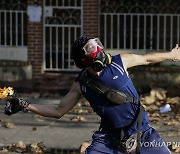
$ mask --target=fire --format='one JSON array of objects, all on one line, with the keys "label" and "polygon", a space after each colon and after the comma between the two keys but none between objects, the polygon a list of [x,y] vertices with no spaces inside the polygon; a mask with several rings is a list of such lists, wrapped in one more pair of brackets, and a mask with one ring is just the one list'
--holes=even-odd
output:
[{"label": "fire", "polygon": [[5,88],[0,88],[0,99],[5,98],[14,94],[14,91],[12,87],[7,87],[9,88],[3,87]]}]

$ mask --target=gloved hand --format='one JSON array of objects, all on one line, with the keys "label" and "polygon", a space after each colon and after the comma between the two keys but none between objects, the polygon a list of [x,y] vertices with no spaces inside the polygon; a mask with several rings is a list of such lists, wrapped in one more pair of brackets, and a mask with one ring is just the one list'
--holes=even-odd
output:
[{"label": "gloved hand", "polygon": [[8,99],[6,104],[4,114],[9,115],[11,115],[17,113],[17,112],[22,111],[26,113],[28,111],[27,108],[30,103],[29,103],[26,101],[22,99],[20,99],[16,97],[12,97]]}]

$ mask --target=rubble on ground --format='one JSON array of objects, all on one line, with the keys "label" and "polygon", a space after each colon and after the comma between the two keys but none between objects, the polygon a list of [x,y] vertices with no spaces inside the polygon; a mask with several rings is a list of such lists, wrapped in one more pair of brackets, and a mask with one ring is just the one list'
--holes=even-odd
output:
[{"label": "rubble on ground", "polygon": [[[150,121],[152,122],[156,122],[164,120],[164,125],[172,126],[174,125],[178,125],[180,121],[180,116],[179,118],[180,112],[180,98],[179,96],[173,97],[167,97],[166,92],[164,89],[160,88],[155,88],[151,90],[149,95],[143,96],[141,96],[141,102],[143,105],[145,109],[148,113]],[[172,110],[164,113],[160,113],[160,108],[167,104],[169,104],[169,105],[171,109]]]},{"label": "rubble on ground", "polygon": [[1,148],[0,146],[0,153],[6,154],[7,152],[7,154],[12,152],[15,153],[13,152],[18,153],[30,153],[39,154],[43,154],[46,150],[47,152],[47,149],[43,144],[42,142],[38,143],[26,144],[21,141],[17,142],[19,143],[14,144],[10,144],[6,146]]},{"label": "rubble on ground", "polygon": [[[159,122],[163,123],[164,126],[180,128],[180,96],[169,97],[166,90],[161,88],[154,88],[156,87],[152,88],[149,94],[143,95],[141,97],[141,102],[148,114],[151,123],[157,124],[157,127]],[[40,154],[47,150],[47,148],[42,144],[44,143],[34,143],[26,145],[21,141],[18,142],[18,143],[5,146],[6,147],[0,147],[0,153],[6,153],[11,152],[24,153],[28,152],[33,153]],[[86,100],[83,96],[74,109],[72,109],[70,113],[74,116],[69,118],[69,121],[76,122],[87,122],[88,120],[85,116],[85,115],[89,115],[94,113],[87,100]],[[11,129],[16,127],[13,123],[9,122],[4,122],[4,121],[0,119],[0,127],[4,127],[8,129]],[[167,136],[180,136],[180,129],[178,129],[174,132],[173,130],[172,132],[166,131],[165,134]],[[167,104],[169,104],[171,110],[167,112],[162,113],[160,112],[160,108]],[[85,150],[89,143],[85,142],[81,144],[80,153],[84,153]],[[171,149],[173,153],[180,153],[180,147],[176,146],[171,146],[170,149]],[[35,115],[36,120],[38,121],[42,121],[41,116],[37,115]],[[31,130],[35,131],[38,129],[34,126]],[[40,95],[36,95],[37,98]]]}]

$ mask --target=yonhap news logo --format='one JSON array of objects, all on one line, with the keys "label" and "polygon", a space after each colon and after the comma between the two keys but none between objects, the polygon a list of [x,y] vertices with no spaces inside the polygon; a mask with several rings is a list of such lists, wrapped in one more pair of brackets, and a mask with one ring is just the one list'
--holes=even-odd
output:
[{"label": "yonhap news logo", "polygon": [[180,147],[180,142],[160,142],[153,140],[155,141],[147,142],[140,142],[140,146],[143,147],[166,147],[164,146],[169,147],[169,146],[176,147]]}]

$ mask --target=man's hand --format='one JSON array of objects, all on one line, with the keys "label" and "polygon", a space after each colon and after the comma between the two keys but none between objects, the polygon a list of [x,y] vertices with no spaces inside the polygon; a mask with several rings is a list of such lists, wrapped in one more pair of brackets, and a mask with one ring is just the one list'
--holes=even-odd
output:
[{"label": "man's hand", "polygon": [[176,44],[176,47],[172,49],[170,53],[171,53],[172,59],[174,61],[180,61],[180,46],[179,48],[178,44]]},{"label": "man's hand", "polygon": [[12,97],[8,99],[6,104],[4,113],[7,115],[11,115],[16,113],[20,111],[27,112],[27,111],[26,107],[27,108],[29,104],[27,101],[20,99],[16,97]]}]

